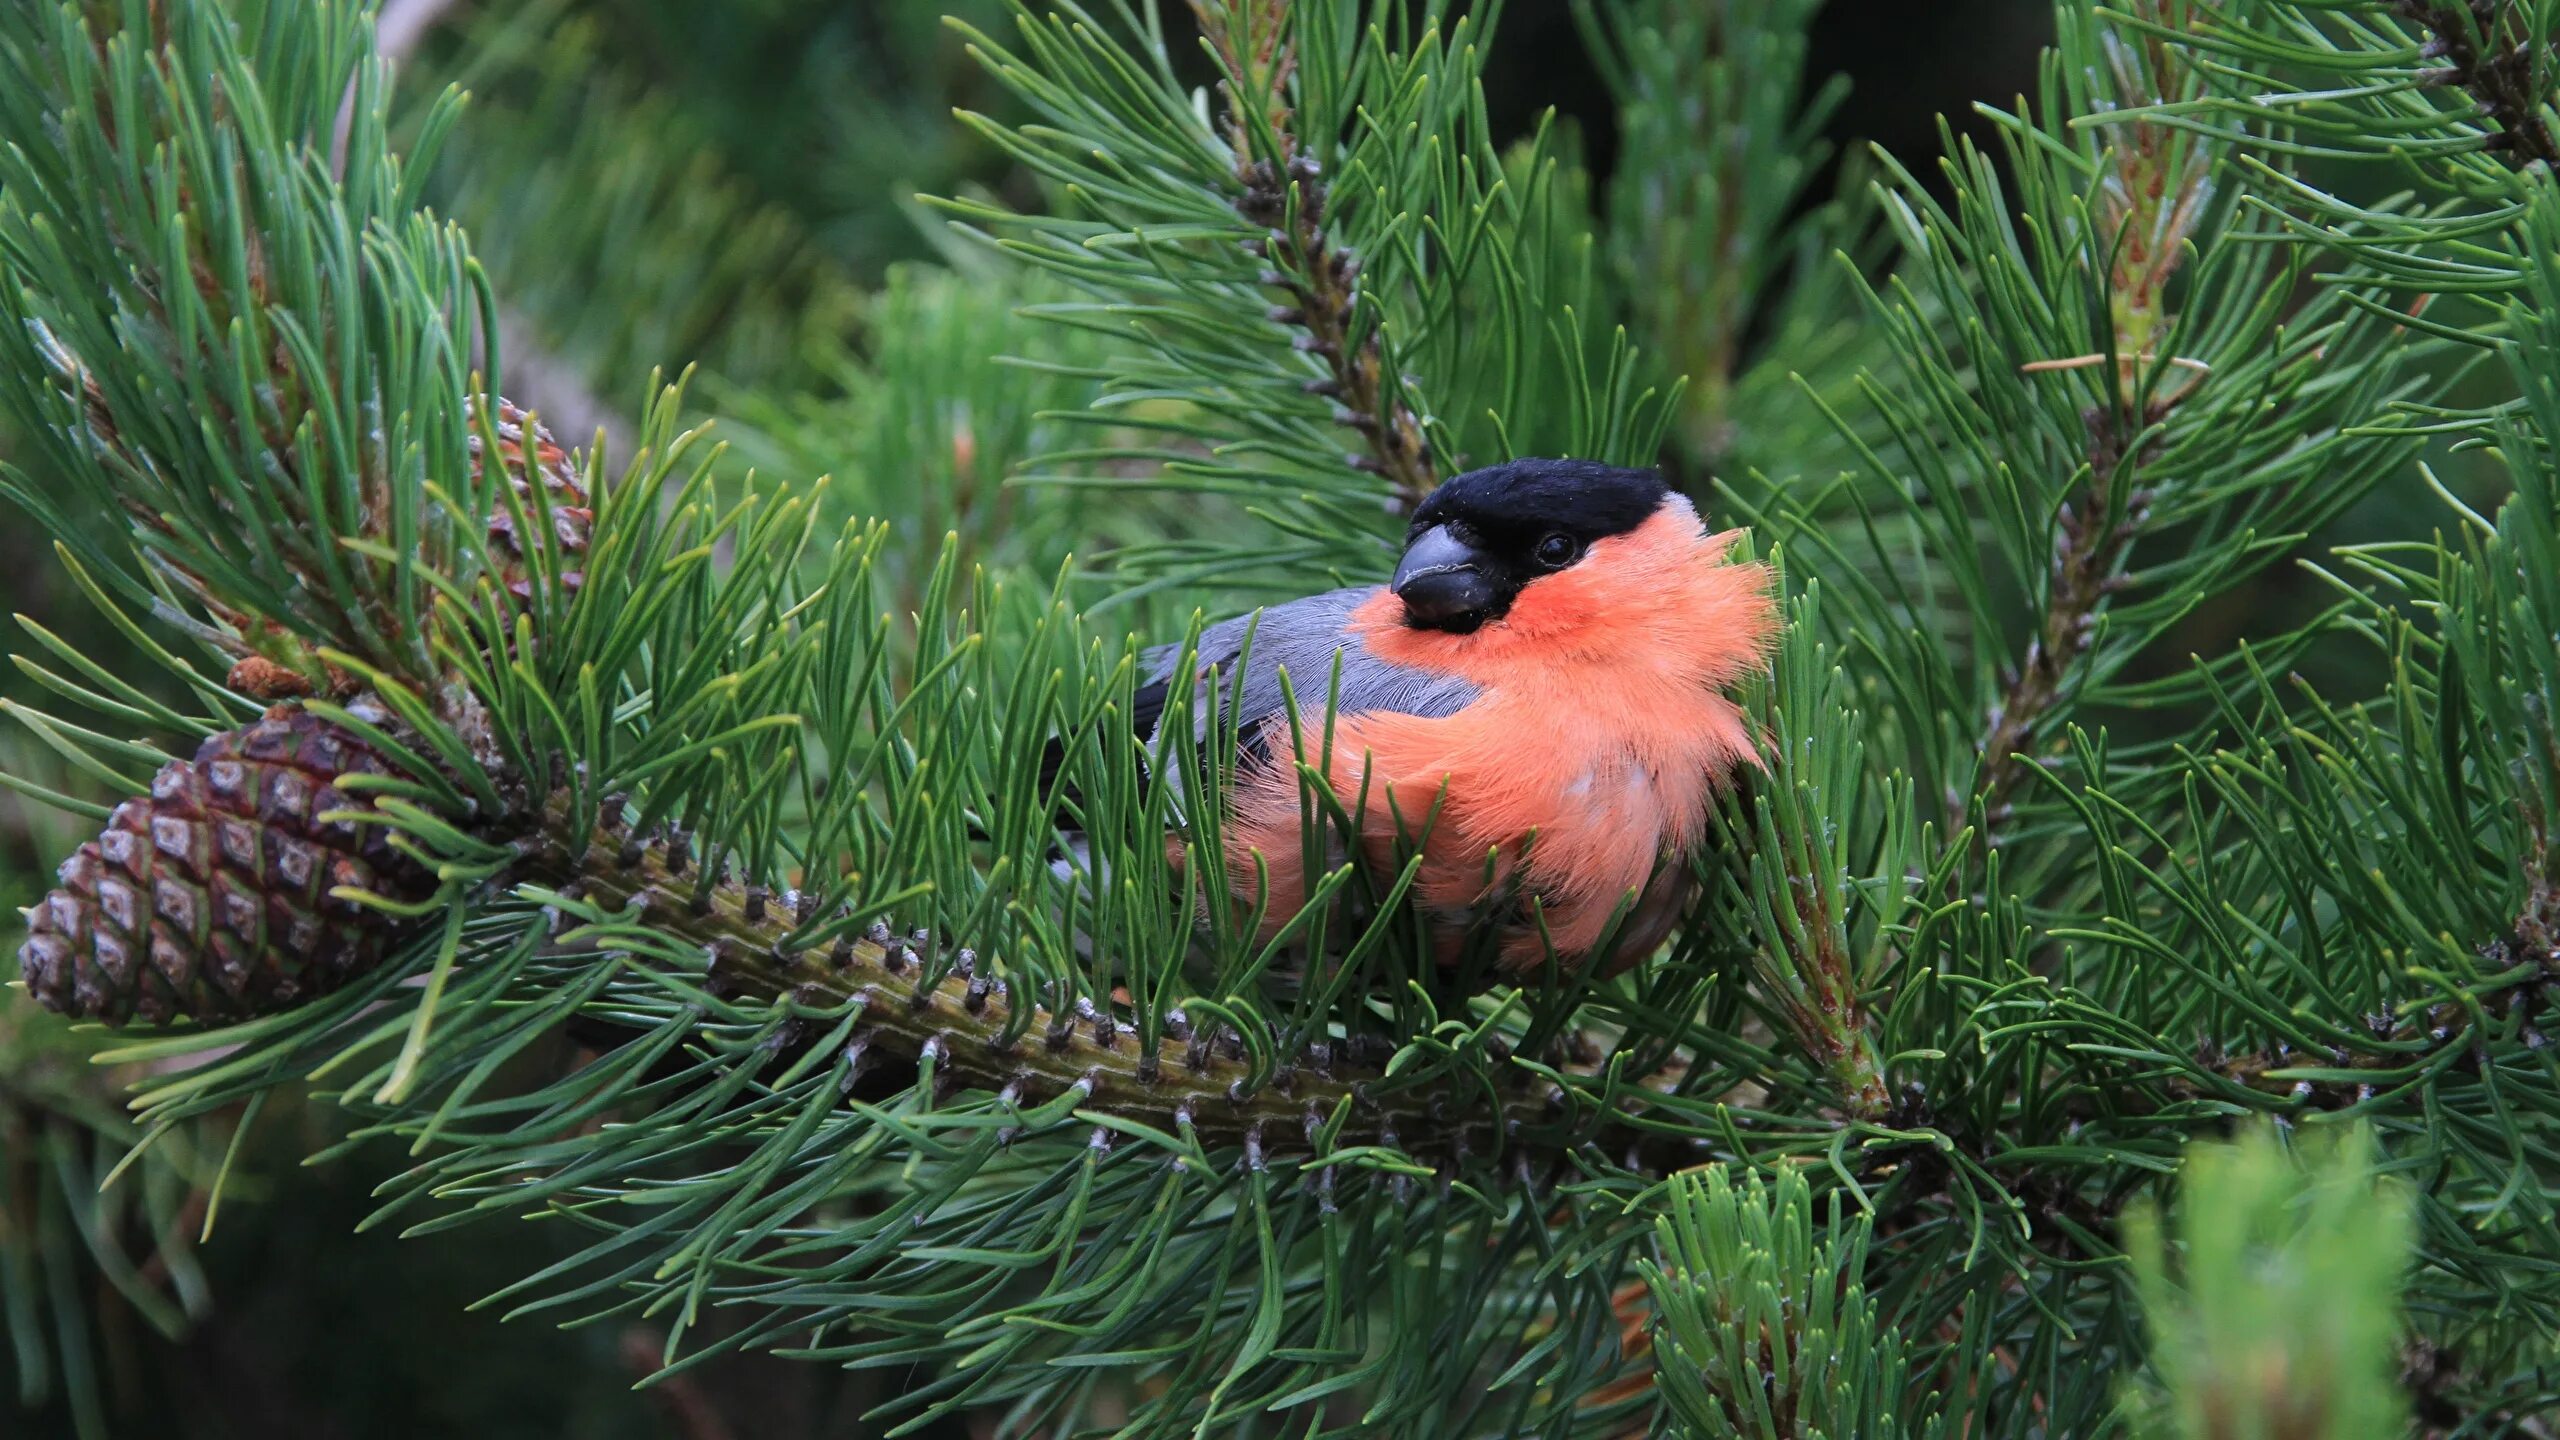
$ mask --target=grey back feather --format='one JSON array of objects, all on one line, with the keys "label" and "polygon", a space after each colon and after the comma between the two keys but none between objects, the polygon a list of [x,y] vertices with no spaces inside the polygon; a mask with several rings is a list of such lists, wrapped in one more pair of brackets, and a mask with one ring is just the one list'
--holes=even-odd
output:
[{"label": "grey back feather", "polygon": [[[1285,670],[1300,716],[1311,720],[1323,716],[1338,653],[1341,670],[1337,715],[1388,712],[1435,718],[1451,715],[1478,699],[1479,689],[1468,681],[1382,660],[1347,625],[1352,612],[1375,595],[1378,587],[1350,587],[1279,604],[1204,629],[1196,658],[1200,671],[1216,665],[1224,678],[1240,734],[1249,738],[1260,721],[1286,711],[1280,674]],[[1143,659],[1150,682],[1170,682],[1181,655],[1178,645],[1149,650]],[[1195,693],[1196,734],[1205,740],[1209,716],[1205,693]],[[1240,669],[1236,663],[1250,632],[1251,646]]]}]

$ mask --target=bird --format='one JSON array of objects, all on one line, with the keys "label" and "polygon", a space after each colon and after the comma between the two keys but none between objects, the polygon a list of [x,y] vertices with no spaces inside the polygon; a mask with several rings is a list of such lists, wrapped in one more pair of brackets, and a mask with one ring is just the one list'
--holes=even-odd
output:
[{"label": "bird", "polygon": [[1414,511],[1391,578],[1270,605],[1205,628],[1194,643],[1144,651],[1129,722],[1154,752],[1175,688],[1189,683],[1196,736],[1234,732],[1239,750],[1220,820],[1228,891],[1274,935],[1299,912],[1311,887],[1301,766],[1323,777],[1356,834],[1312,851],[1328,867],[1350,851],[1374,878],[1390,879],[1418,852],[1421,863],[1411,890],[1441,966],[1490,952],[1496,976],[1521,981],[1552,961],[1570,975],[1599,960],[1604,977],[1634,964],[1666,941],[1694,891],[1693,871],[1718,793],[1759,758],[1752,724],[1730,692],[1766,664],[1779,626],[1770,567],[1733,556],[1743,530],[1712,531],[1657,471],[1569,459],[1522,459],[1464,472],[1438,485]]}]

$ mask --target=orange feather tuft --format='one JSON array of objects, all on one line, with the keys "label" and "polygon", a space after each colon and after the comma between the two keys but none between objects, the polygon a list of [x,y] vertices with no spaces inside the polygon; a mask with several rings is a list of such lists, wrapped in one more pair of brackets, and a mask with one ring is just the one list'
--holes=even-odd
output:
[{"label": "orange feather tuft", "polygon": [[[1569,969],[1599,946],[1622,899],[1639,897],[1614,952],[1620,966],[1642,957],[1665,939],[1690,893],[1684,858],[1701,843],[1713,794],[1738,765],[1758,763],[1749,723],[1723,691],[1764,665],[1778,628],[1769,567],[1727,559],[1739,532],[1707,534],[1687,502],[1675,496],[1636,530],[1596,542],[1577,566],[1527,583],[1505,617],[1465,635],[1405,626],[1399,602],[1383,589],[1352,615],[1351,627],[1380,659],[1466,678],[1481,691],[1478,701],[1443,719],[1383,713],[1339,717],[1329,762],[1314,718],[1296,752],[1326,772],[1344,808],[1359,816],[1368,862],[1384,868],[1432,813],[1416,895],[1439,920],[1444,955],[1453,956],[1472,926],[1503,924],[1502,965],[1515,974],[1535,970],[1551,945]],[[1273,929],[1304,904],[1299,800],[1293,767],[1273,766],[1246,778],[1236,798],[1230,882],[1248,896],[1257,882],[1256,852],[1268,866]],[[1275,753],[1288,753],[1286,731],[1270,736]]]}]

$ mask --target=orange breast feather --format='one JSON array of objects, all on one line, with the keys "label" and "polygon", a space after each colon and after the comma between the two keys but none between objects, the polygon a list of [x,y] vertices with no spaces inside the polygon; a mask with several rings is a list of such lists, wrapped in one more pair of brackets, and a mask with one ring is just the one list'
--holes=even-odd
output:
[{"label": "orange breast feather", "polygon": [[[1735,533],[1706,535],[1688,505],[1676,498],[1636,530],[1597,542],[1580,564],[1528,584],[1505,617],[1465,636],[1405,626],[1397,600],[1383,590],[1352,616],[1352,628],[1379,659],[1463,677],[1482,691],[1476,703],[1444,719],[1381,713],[1338,717],[1327,776],[1345,809],[1358,815],[1369,863],[1382,869],[1432,812],[1416,899],[1438,918],[1443,957],[1455,957],[1473,927],[1500,925],[1503,966],[1517,974],[1537,968],[1550,942],[1568,968],[1598,946],[1622,897],[1642,892],[1614,954],[1628,964],[1661,943],[1687,897],[1680,858],[1699,844],[1715,787],[1755,753],[1748,722],[1722,691],[1763,664],[1776,625],[1767,567],[1726,561]],[[1229,851],[1232,884],[1249,900],[1259,873],[1269,874],[1272,929],[1303,904],[1298,786],[1293,767],[1277,764],[1240,779]],[[1320,725],[1311,718],[1297,752],[1322,769]],[[1274,756],[1292,753],[1286,733],[1271,736]]]}]

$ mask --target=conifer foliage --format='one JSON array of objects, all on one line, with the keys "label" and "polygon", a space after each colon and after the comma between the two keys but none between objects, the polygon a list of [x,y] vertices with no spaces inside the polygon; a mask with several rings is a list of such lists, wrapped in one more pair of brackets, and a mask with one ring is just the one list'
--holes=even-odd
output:
[{"label": "conifer foliage", "polygon": [[[662,1326],[666,1376],[738,1347],[906,1375],[873,1417],[885,1433],[967,1416],[1004,1434],[1925,1436],[2547,1434],[2560,1402],[2560,1066],[2549,1040],[2560,967],[2560,244],[2551,6],[2519,0],[2063,0],[2035,95],[1939,157],[1879,156],[1870,189],[1812,204],[1811,141],[1837,94],[1802,64],[1815,8],[1630,0],[1581,12],[1635,152],[1601,186],[1560,124],[1496,134],[1482,92],[1501,7],[1444,0],[1018,0],[963,35],[1006,103],[960,122],[1037,183],[945,197],[966,278],[893,282],[848,484],[745,473],[658,387],[627,435],[561,447],[511,380],[500,287],[426,199],[460,97],[396,106],[366,11],[346,0],[34,0],[0,9],[0,415],[24,447],[0,483],[140,658],[109,665],[30,621],[20,666],[56,703],[10,707],[79,777],[7,783],[104,825],[32,915],[21,963],[35,1001],[121,1025],[146,1158],[301,1085],[411,1148],[376,1217],[459,1247],[479,1219],[538,1217],[563,1254],[498,1297],[513,1314]],[[1196,641],[1202,608],[1380,574],[1418,497],[1465,467],[1529,454],[1668,465],[1786,576],[1788,635],[1749,697],[1764,764],[1722,807],[1693,913],[1644,964],[1509,983],[1435,960],[1397,877],[1318,865],[1317,904],[1275,936],[1216,885],[1233,723],[1177,697],[1151,749],[1129,740],[1140,645]],[[819,458],[844,413],[723,388],[770,457]],[[2289,616],[2247,602],[2290,571],[2322,598]]]}]

